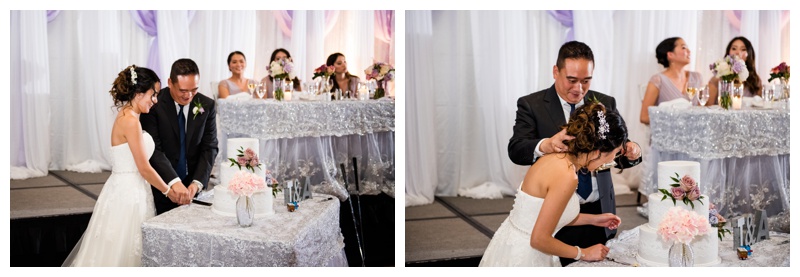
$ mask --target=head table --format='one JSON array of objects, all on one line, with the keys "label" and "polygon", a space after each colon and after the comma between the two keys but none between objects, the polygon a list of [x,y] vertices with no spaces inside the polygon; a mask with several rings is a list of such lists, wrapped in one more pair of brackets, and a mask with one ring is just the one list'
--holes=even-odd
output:
[{"label": "head table", "polygon": [[[218,100],[218,133],[220,154],[217,160],[218,166],[229,166],[226,143],[228,138],[259,138],[259,159],[279,182],[294,179],[311,184],[314,191],[333,195],[342,200],[346,200],[350,192],[356,192],[352,158],[357,158],[359,189],[357,193],[375,195],[382,192],[394,197],[394,155],[395,105],[394,100],[384,98],[377,100],[299,101],[285,101],[249,99],[245,100],[223,99]],[[340,163],[345,165],[346,176],[341,171]]]},{"label": "head table", "polygon": [[788,223],[789,199],[789,170],[790,136],[789,109],[779,102],[774,108],[766,109],[747,107],[740,110],[724,110],[717,106],[707,107],[693,107],[681,109],[669,107],[650,107],[651,149],[644,162],[645,166],[640,191],[645,194],[657,192],[657,165],[659,161],[682,160],[698,161],[701,166],[701,175],[698,181],[702,194],[708,195],[710,200],[724,216],[733,216],[752,212],[756,209],[765,210],[770,217],[785,216]]},{"label": "head table", "polygon": [[242,227],[238,225],[236,217],[221,216],[211,211],[210,207],[196,204],[184,205],[146,221],[142,225],[143,237],[142,266],[201,266],[208,267],[283,266],[347,266],[343,237],[339,227],[339,202],[333,196],[315,194],[313,198],[299,202],[300,207],[295,212],[289,212],[281,199],[276,199],[273,203],[275,214],[256,217],[251,227]]}]

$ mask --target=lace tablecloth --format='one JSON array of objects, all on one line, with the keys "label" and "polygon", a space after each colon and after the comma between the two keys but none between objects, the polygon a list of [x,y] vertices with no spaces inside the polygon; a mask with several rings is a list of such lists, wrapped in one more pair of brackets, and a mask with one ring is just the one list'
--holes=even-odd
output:
[{"label": "lace tablecloth", "polygon": [[[751,246],[753,253],[747,260],[739,260],[737,254],[733,249],[733,243],[732,236],[728,235],[722,239],[719,244],[719,255],[722,261],[717,267],[790,267],[790,235],[786,233],[770,232],[770,239],[756,243]],[[581,261],[570,264],[569,266],[580,267],[610,267],[641,266],[636,259],[636,255],[638,251],[639,235],[639,226],[634,229],[623,231],[615,239],[609,240],[606,245],[610,248],[606,261],[590,262]]]},{"label": "lace tablecloth", "polygon": [[332,196],[315,194],[313,198],[300,202],[300,208],[294,212],[288,212],[282,201],[274,201],[275,215],[256,217],[252,226],[246,228],[238,226],[236,218],[220,216],[210,210],[209,206],[194,204],[180,207],[146,221],[142,226],[143,234],[142,266],[215,266],[233,267],[258,266],[348,266],[343,252],[344,244],[343,237],[339,227],[339,202]]},{"label": "lace tablecloth", "polygon": [[394,131],[395,127],[395,102],[387,98],[383,98],[379,100],[371,100],[311,101],[285,101],[281,102],[273,100],[235,100],[219,99],[217,108],[220,126],[227,135],[239,137],[246,136],[267,139],[332,136],[359,135],[381,132]]},{"label": "lace tablecloth", "polygon": [[[334,195],[343,201],[352,193],[356,193],[352,157],[358,160],[359,193],[373,195],[383,192],[394,198],[394,154],[395,104],[393,100],[384,98],[379,100],[303,101],[280,102],[273,100],[218,100],[218,133],[220,154],[217,159],[217,166],[227,166],[227,138],[249,137],[260,139],[259,158],[279,181],[297,179],[303,182],[308,178],[314,191]],[[346,175],[341,173],[340,164],[345,164]]]},{"label": "lace tablecloth", "polygon": [[657,192],[657,163],[661,161],[680,160],[698,161],[701,165],[700,188],[726,217],[753,212],[754,208],[767,210],[768,215],[772,216],[789,210],[789,155],[790,151],[789,110],[783,108],[763,109],[724,110],[715,106],[710,108],[695,107],[687,109],[676,109],[668,107],[650,107],[651,144],[643,162],[644,167],[640,192],[647,194]]}]

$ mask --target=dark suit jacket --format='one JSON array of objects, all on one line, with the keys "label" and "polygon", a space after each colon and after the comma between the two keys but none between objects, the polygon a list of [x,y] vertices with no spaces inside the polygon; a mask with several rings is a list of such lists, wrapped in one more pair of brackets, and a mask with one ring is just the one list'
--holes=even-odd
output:
[{"label": "dark suit jacket", "polygon": [[[561,131],[561,127],[567,122],[554,85],[547,89],[518,98],[516,117],[513,135],[508,144],[508,153],[511,160],[517,165],[532,165],[535,147],[541,140],[552,136]],[[610,170],[604,170],[596,174],[599,194],[603,213],[616,213],[615,209],[614,192]],[[584,98],[584,103],[588,103],[592,99],[597,99],[609,110],[616,110],[616,103],[613,97],[595,91],[589,90]],[[631,162],[623,156],[616,160],[618,169],[631,167],[641,162],[641,158]],[[613,237],[617,230],[610,230],[606,228],[606,234]]]},{"label": "dark suit jacket", "polygon": [[[189,105],[185,107],[184,112],[188,113],[186,124],[186,153],[188,173],[185,179],[181,180],[184,185],[188,186],[194,180],[200,181],[206,188],[214,161],[218,151],[218,143],[217,138],[215,101],[205,95],[197,93]],[[180,153],[177,114],[175,103],[170,94],[169,88],[165,88],[160,91],[157,104],[146,114],[140,115],[140,121],[144,130],[152,136],[155,143],[155,150],[149,161],[152,166],[166,183],[178,177],[172,165],[177,164]],[[153,187],[154,200],[158,215],[178,206],[173,203],[159,191]],[[201,103],[205,113],[199,113],[195,116],[192,112],[196,102]]]}]

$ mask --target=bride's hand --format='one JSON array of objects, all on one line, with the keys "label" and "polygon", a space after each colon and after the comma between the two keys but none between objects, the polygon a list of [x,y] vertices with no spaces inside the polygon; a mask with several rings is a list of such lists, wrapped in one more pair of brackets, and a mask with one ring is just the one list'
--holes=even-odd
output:
[{"label": "bride's hand", "polygon": [[603,213],[605,214],[600,214],[595,216],[595,221],[592,225],[600,227],[605,227],[610,229],[613,230],[619,227],[621,220],[619,217],[611,213]]},{"label": "bride's hand", "polygon": [[597,244],[587,248],[582,250],[583,257],[582,255],[581,260],[588,261],[599,261],[604,260],[609,251],[609,248],[602,244]]}]

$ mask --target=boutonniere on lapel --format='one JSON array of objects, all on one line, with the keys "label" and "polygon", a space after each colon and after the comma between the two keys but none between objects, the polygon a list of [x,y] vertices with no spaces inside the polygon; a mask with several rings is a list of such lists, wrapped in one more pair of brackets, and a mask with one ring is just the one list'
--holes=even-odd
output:
[{"label": "boutonniere on lapel", "polygon": [[204,107],[203,109],[202,103],[199,102],[199,100],[195,102],[193,102],[193,104],[194,106],[192,110],[193,116],[193,120],[195,119],[198,114],[201,114],[205,112]]}]

